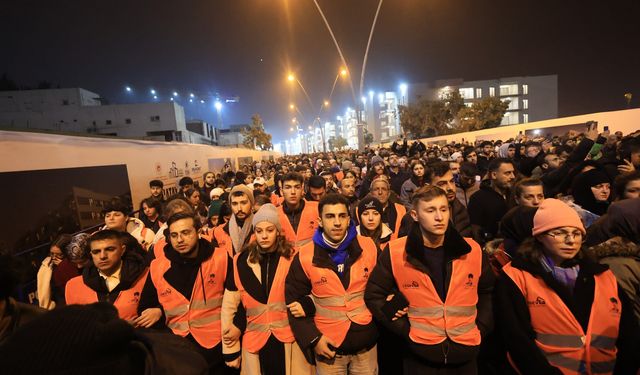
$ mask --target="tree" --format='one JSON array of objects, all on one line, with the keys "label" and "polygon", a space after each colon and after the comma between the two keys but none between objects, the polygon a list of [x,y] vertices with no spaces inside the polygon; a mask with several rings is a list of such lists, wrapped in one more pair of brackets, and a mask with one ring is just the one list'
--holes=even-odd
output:
[{"label": "tree", "polygon": [[347,140],[341,136],[338,136],[333,139],[332,145],[334,148],[339,150],[347,146],[348,144]]},{"label": "tree", "polygon": [[263,122],[259,114],[254,114],[251,119],[252,119],[252,123],[249,128],[246,128],[241,131],[241,133],[244,137],[243,145],[248,148],[254,149],[258,148],[261,150],[268,150],[272,148],[272,144],[271,142],[272,136],[265,131]]},{"label": "tree", "polygon": [[426,135],[430,136],[446,134],[450,133],[457,118],[457,114],[464,106],[464,101],[458,91],[453,91],[443,95],[439,100],[429,100],[425,98],[419,98],[417,103],[409,106],[398,106],[400,115],[400,123],[405,133],[410,133],[416,137],[420,137]]},{"label": "tree", "polygon": [[497,97],[488,97],[474,102],[471,107],[465,107],[458,112],[458,129],[461,131],[472,131],[496,127],[499,126],[505,113],[509,106],[510,102],[509,100],[502,101]]}]

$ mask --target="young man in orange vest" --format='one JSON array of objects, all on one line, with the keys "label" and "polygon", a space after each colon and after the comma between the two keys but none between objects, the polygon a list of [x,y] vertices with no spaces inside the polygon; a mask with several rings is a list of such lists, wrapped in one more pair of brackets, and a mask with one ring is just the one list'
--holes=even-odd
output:
[{"label": "young man in orange vest", "polygon": [[404,370],[413,373],[427,373],[435,369],[444,374],[477,374],[476,360],[482,337],[492,329],[493,323],[491,301],[494,277],[488,260],[477,243],[471,239],[461,237],[450,224],[450,208],[445,191],[437,187],[431,186],[417,192],[412,199],[411,213],[414,223],[408,236],[390,242],[388,248],[382,252],[378,264],[371,274],[365,293],[365,301],[376,319],[392,331],[406,339],[409,350],[405,351]]},{"label": "young man in orange vest", "polygon": [[120,317],[138,326],[138,320],[143,319],[138,316],[138,306],[141,294],[148,272],[141,254],[134,251],[128,251],[121,239],[121,233],[107,229],[95,233],[88,239],[87,244],[90,249],[89,253],[92,259],[92,265],[84,269],[83,274],[72,279],[66,284],[65,293],[66,304],[89,304],[101,301],[111,303],[118,311]]},{"label": "young man in orange vest", "polygon": [[224,225],[217,226],[213,231],[213,235],[212,242],[214,247],[221,247],[232,257],[236,254],[242,251],[243,247],[249,243],[252,237],[252,228],[251,224],[253,212],[254,200],[253,192],[245,184],[238,184],[233,187],[229,195],[229,205],[232,211],[232,215],[229,221]]},{"label": "young man in orange vest", "polygon": [[385,175],[379,175],[372,180],[370,191],[370,195],[378,199],[382,203],[383,207],[382,222],[388,226],[393,232],[391,239],[392,240],[398,239],[402,220],[406,213],[406,209],[403,204],[389,202],[389,200],[391,193],[391,186],[388,177]]},{"label": "young man in orange vest", "polygon": [[158,257],[151,262],[149,276],[142,293],[139,310],[148,309],[151,313],[141,326],[150,327],[156,324],[164,314],[166,326],[175,334],[189,339],[208,362],[211,373],[222,373],[226,370],[222,354],[221,333],[221,307],[225,281],[228,270],[232,263],[226,251],[221,248],[213,248],[210,242],[199,237],[200,221],[190,213],[178,213],[168,218],[166,234],[168,242],[164,248],[164,257]]},{"label": "young man in orange vest", "polygon": [[311,242],[314,232],[318,226],[318,203],[304,200],[304,178],[298,173],[292,172],[282,176],[282,192],[284,197],[284,201],[282,205],[278,207],[280,222],[286,238],[298,249],[305,244]]},{"label": "young man in orange vest", "polygon": [[293,260],[285,284],[285,298],[290,310],[289,321],[296,340],[310,362],[315,361],[318,374],[377,374],[377,343],[378,332],[371,314],[365,305],[363,295],[369,275],[375,265],[378,251],[375,244],[370,238],[358,236],[348,210],[349,202],[341,195],[329,194],[319,202],[320,226],[313,236],[313,241],[303,246]]}]

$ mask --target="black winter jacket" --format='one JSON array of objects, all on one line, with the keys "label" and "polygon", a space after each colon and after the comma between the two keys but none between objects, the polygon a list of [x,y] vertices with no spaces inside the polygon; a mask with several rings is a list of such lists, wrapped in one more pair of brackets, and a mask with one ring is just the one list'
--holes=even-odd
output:
[{"label": "black winter jacket", "polygon": [[[496,327],[502,338],[512,360],[522,374],[561,374],[560,370],[549,363],[535,343],[535,333],[531,324],[531,319],[528,306],[522,293],[510,277],[503,273],[496,284],[495,299]],[[571,311],[585,332],[588,326],[594,297],[595,281],[594,276],[607,270],[608,266],[598,264],[586,259],[579,260],[580,269],[573,292],[554,279],[551,273],[545,271],[541,264],[524,260],[520,257],[515,257],[511,264],[515,268],[526,271],[537,277],[541,277],[548,286],[555,291]],[[640,334],[638,330],[638,322],[634,320],[633,310],[629,301],[622,289],[618,286],[618,291],[622,309],[619,334],[616,344],[618,349],[616,366],[613,374],[635,374],[638,368],[638,358],[637,351],[640,346]]]},{"label": "black winter jacket", "polygon": [[[389,250],[383,250],[371,275],[365,293],[365,302],[377,321],[393,332],[399,335],[408,342],[408,346],[413,353],[424,360],[438,365],[449,364],[463,364],[476,359],[479,347],[458,344],[449,339],[439,344],[433,345],[424,345],[413,342],[409,337],[410,322],[406,316],[392,322],[393,315],[387,315],[385,305],[390,304],[399,305],[398,297],[406,307],[408,303],[399,290],[393,275]],[[495,279],[487,255],[483,253],[482,262],[482,269],[478,284],[478,298],[476,323],[483,338],[493,329],[492,294]],[[452,274],[453,260],[470,252],[471,248],[455,229],[449,227],[446,233],[443,247],[445,259],[444,282],[446,295],[451,279]],[[415,223],[412,227],[406,242],[407,261],[414,267],[431,277],[433,270],[428,269],[423,259],[424,246],[419,224]],[[390,301],[386,301],[389,295],[396,296]]]}]

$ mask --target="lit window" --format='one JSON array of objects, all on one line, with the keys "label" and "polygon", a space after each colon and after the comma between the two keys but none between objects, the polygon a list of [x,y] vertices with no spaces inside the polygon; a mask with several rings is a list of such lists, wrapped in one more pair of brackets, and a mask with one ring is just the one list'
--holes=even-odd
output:
[{"label": "lit window", "polygon": [[495,95],[495,87],[490,87],[489,90],[489,95],[490,97],[494,97]]},{"label": "lit window", "polygon": [[527,84],[523,84],[522,87],[522,91],[523,95],[527,95],[528,93],[528,86]]},{"label": "lit window", "polygon": [[482,89],[480,88],[476,88],[475,92],[476,96],[476,98],[481,98],[482,96]]},{"label": "lit window", "polygon": [[527,123],[529,122],[529,118],[528,114],[524,113],[526,114],[523,114],[523,123]]},{"label": "lit window", "polygon": [[523,99],[522,102],[522,108],[524,109],[528,109],[528,99]]},{"label": "lit window", "polygon": [[459,92],[463,99],[473,99],[473,88],[461,88],[460,87]]}]

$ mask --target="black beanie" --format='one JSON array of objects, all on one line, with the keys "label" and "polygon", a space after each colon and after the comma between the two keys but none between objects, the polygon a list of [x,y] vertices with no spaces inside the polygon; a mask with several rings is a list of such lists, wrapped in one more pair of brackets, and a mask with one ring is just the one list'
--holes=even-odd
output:
[{"label": "black beanie", "polygon": [[136,372],[136,366],[130,355],[132,351],[130,344],[134,337],[134,328],[124,320],[119,319],[117,311],[113,306],[107,303],[96,303],[89,305],[72,305],[51,311],[23,326],[0,347],[1,369],[8,374],[64,374],[97,373],[127,374]]},{"label": "black beanie", "polygon": [[376,198],[371,196],[367,196],[360,201],[358,205],[357,211],[358,221],[360,221],[360,216],[365,210],[370,209],[374,209],[382,215],[384,210],[382,203]]}]

